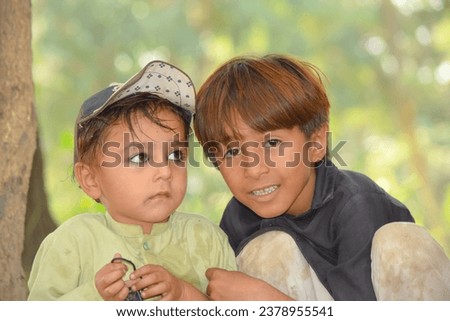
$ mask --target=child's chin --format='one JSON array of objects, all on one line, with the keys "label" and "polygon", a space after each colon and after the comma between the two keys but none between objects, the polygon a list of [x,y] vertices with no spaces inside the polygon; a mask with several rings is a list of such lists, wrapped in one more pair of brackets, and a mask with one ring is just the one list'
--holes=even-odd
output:
[{"label": "child's chin", "polygon": [[267,219],[274,218],[280,216],[284,213],[284,211],[275,209],[271,209],[263,206],[261,207],[253,207],[255,208],[250,207],[250,209],[258,215],[259,217]]}]

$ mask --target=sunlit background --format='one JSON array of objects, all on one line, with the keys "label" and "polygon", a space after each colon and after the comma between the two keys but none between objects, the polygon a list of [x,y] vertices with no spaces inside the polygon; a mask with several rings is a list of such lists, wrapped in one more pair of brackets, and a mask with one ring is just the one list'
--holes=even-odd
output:
[{"label": "sunlit background", "polygon": [[[155,1],[131,0],[33,0],[33,71],[41,145],[44,156],[46,187],[52,216],[58,224],[78,213],[103,211],[102,207],[83,194],[72,178],[73,126],[80,104],[89,96],[112,82],[123,82],[152,59],[162,59],[177,65],[189,74],[198,88],[210,73],[229,58],[242,54],[261,55],[269,53],[289,54],[312,63],[321,69],[327,78],[326,84],[332,106],[331,117],[331,148],[336,147],[343,161],[337,164],[339,168],[359,171],[368,175],[392,195],[407,205],[420,225],[425,225],[450,255],[450,3],[445,0],[276,0],[217,1],[207,0],[177,0]],[[181,207],[184,211],[199,213],[218,223],[230,195],[218,172],[203,162],[201,150],[197,147],[194,158],[203,166],[189,168],[188,194]]]}]

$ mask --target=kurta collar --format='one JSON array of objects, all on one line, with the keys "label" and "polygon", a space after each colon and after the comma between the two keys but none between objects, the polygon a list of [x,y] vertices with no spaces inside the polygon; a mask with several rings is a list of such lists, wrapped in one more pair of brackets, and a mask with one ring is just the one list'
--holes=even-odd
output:
[{"label": "kurta collar", "polygon": [[[113,231],[119,235],[127,237],[142,237],[147,235],[143,233],[141,226],[137,225],[121,223],[114,220],[108,212],[105,213],[107,224]],[[162,234],[168,229],[169,229],[173,222],[173,217],[175,213],[170,216],[168,221],[163,223],[157,223],[153,224],[152,229],[149,235],[153,236],[157,236]]]}]

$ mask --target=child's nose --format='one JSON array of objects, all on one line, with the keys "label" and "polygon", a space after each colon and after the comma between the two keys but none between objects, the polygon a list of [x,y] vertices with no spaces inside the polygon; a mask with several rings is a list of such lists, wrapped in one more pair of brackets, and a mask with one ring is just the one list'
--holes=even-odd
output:
[{"label": "child's nose", "polygon": [[251,178],[258,179],[262,175],[268,172],[269,169],[262,154],[256,150],[247,154],[242,157],[242,161],[241,165],[244,169],[244,173],[245,177],[249,177]]},{"label": "child's nose", "polygon": [[172,171],[168,163],[164,163],[166,164],[161,164],[158,166],[154,168],[154,181],[156,181],[160,179],[164,180],[168,180],[172,178]]}]

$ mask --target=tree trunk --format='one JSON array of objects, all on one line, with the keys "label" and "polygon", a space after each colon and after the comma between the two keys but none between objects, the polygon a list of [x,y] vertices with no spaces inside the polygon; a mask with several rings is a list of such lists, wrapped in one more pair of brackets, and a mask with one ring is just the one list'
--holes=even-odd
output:
[{"label": "tree trunk", "polygon": [[47,197],[45,190],[43,166],[43,159],[38,137],[38,144],[34,155],[29,186],[27,201],[26,217],[25,222],[24,249],[22,255],[22,265],[28,278],[36,252],[44,238],[57,227],[52,219],[50,213],[48,206]]},{"label": "tree trunk", "polygon": [[33,103],[32,60],[31,37],[31,0],[2,0],[0,7],[0,123],[0,264],[0,300],[21,300],[26,299],[26,289],[25,275],[21,262],[24,238],[24,227],[28,187],[33,157],[36,145],[36,119]]}]

